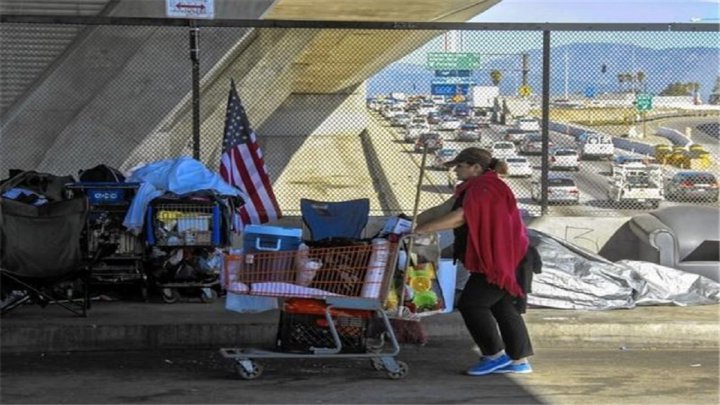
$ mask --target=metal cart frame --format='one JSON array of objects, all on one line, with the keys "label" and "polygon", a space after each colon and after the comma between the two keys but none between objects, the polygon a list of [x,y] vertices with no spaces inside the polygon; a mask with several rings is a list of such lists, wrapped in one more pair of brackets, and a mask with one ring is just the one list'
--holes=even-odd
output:
[{"label": "metal cart frame", "polygon": [[[386,242],[386,261],[377,261],[377,249],[376,245],[366,245],[354,247],[320,248],[316,249],[266,253],[251,253],[243,255],[227,255],[225,260],[224,281],[227,291],[241,294],[287,298],[311,298],[323,301],[325,305],[324,318],[333,342],[333,347],[309,347],[307,353],[292,353],[275,350],[265,350],[254,348],[221,348],[220,352],[223,357],[234,361],[236,371],[242,379],[255,379],[262,374],[264,368],[254,359],[283,358],[368,358],[376,371],[385,371],[390,379],[401,379],[407,375],[409,368],[406,363],[395,359],[400,351],[400,346],[383,306],[397,268],[398,244]],[[331,261],[344,253],[357,255],[354,265],[347,265],[344,269],[357,270],[364,265],[368,272],[382,270],[381,280],[376,277],[372,282],[376,284],[371,294],[361,293],[359,288],[368,285],[369,276],[366,272],[362,281],[340,282],[340,270],[324,267],[318,271],[326,270],[325,281],[317,283],[320,288],[307,290],[295,283],[299,272],[298,261],[309,258],[324,261]],[[374,316],[382,320],[383,329],[377,346],[365,345],[361,353],[344,353],[342,340],[333,315],[334,309],[371,311]],[[254,290],[253,283],[266,283],[276,286],[282,284],[277,291]],[[322,289],[341,291],[341,287],[353,296],[329,292]]]}]

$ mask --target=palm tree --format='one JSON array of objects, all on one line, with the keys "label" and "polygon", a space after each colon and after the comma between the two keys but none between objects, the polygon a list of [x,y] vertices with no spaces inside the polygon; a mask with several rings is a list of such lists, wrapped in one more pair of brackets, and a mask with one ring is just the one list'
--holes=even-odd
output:
[{"label": "palm tree", "polygon": [[635,92],[635,75],[631,73],[627,73],[625,74],[626,78],[626,82],[629,83],[629,89],[631,92]]},{"label": "palm tree", "polygon": [[493,85],[498,86],[499,84],[502,79],[502,72],[499,70],[495,69],[490,72],[490,77],[493,84]]},{"label": "palm tree", "polygon": [[644,72],[642,71],[638,71],[635,76],[637,81],[640,85],[643,91],[645,91],[646,90],[645,81],[646,76]]}]

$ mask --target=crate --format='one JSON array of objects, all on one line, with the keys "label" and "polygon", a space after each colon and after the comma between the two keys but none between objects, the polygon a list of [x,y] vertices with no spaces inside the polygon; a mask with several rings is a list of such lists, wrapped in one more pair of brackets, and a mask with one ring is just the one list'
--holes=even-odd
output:
[{"label": "crate", "polygon": [[[325,314],[326,304],[320,300],[308,299],[290,299],[285,301],[281,312],[278,336],[278,349],[284,352],[303,353],[310,353],[312,348],[334,348],[335,344]],[[342,345],[341,353],[363,353],[367,350],[366,345],[372,311],[339,309],[331,309],[331,315]]]}]

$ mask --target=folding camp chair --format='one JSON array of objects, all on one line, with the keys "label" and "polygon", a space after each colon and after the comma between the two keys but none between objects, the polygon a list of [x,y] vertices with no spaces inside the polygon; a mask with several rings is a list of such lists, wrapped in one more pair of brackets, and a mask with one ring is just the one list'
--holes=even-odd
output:
[{"label": "folding camp chair", "polygon": [[[79,316],[86,316],[86,311],[89,306],[89,294],[87,280],[90,272],[89,263],[85,263],[80,245],[81,235],[89,208],[89,204],[84,196],[74,198],[56,197],[62,199],[50,199],[51,192],[47,192],[47,201],[37,205],[23,201],[0,197],[0,276],[2,276],[2,315],[18,307],[22,303],[29,300],[44,306],[50,303],[55,303]],[[45,184],[57,180],[56,176],[32,172],[21,175],[26,182],[9,180],[2,184],[0,195],[16,187],[31,185],[37,182]]]},{"label": "folding camp chair", "polygon": [[362,237],[363,231],[368,222],[369,212],[369,199],[360,199],[335,202],[308,200],[310,199],[300,199],[300,205],[302,218],[305,225],[310,230],[310,240],[317,241],[329,238],[351,238],[358,239]]}]

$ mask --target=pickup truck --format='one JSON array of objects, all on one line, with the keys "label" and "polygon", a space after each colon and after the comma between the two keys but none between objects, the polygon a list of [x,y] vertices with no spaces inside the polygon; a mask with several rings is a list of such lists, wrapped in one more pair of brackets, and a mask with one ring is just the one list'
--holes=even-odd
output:
[{"label": "pickup truck", "polygon": [[608,195],[609,200],[619,203],[628,203],[639,204],[653,208],[657,208],[662,200],[664,200],[664,191],[662,175],[662,170],[658,167],[633,168],[631,167],[620,167],[615,170],[615,173],[609,182]]}]

